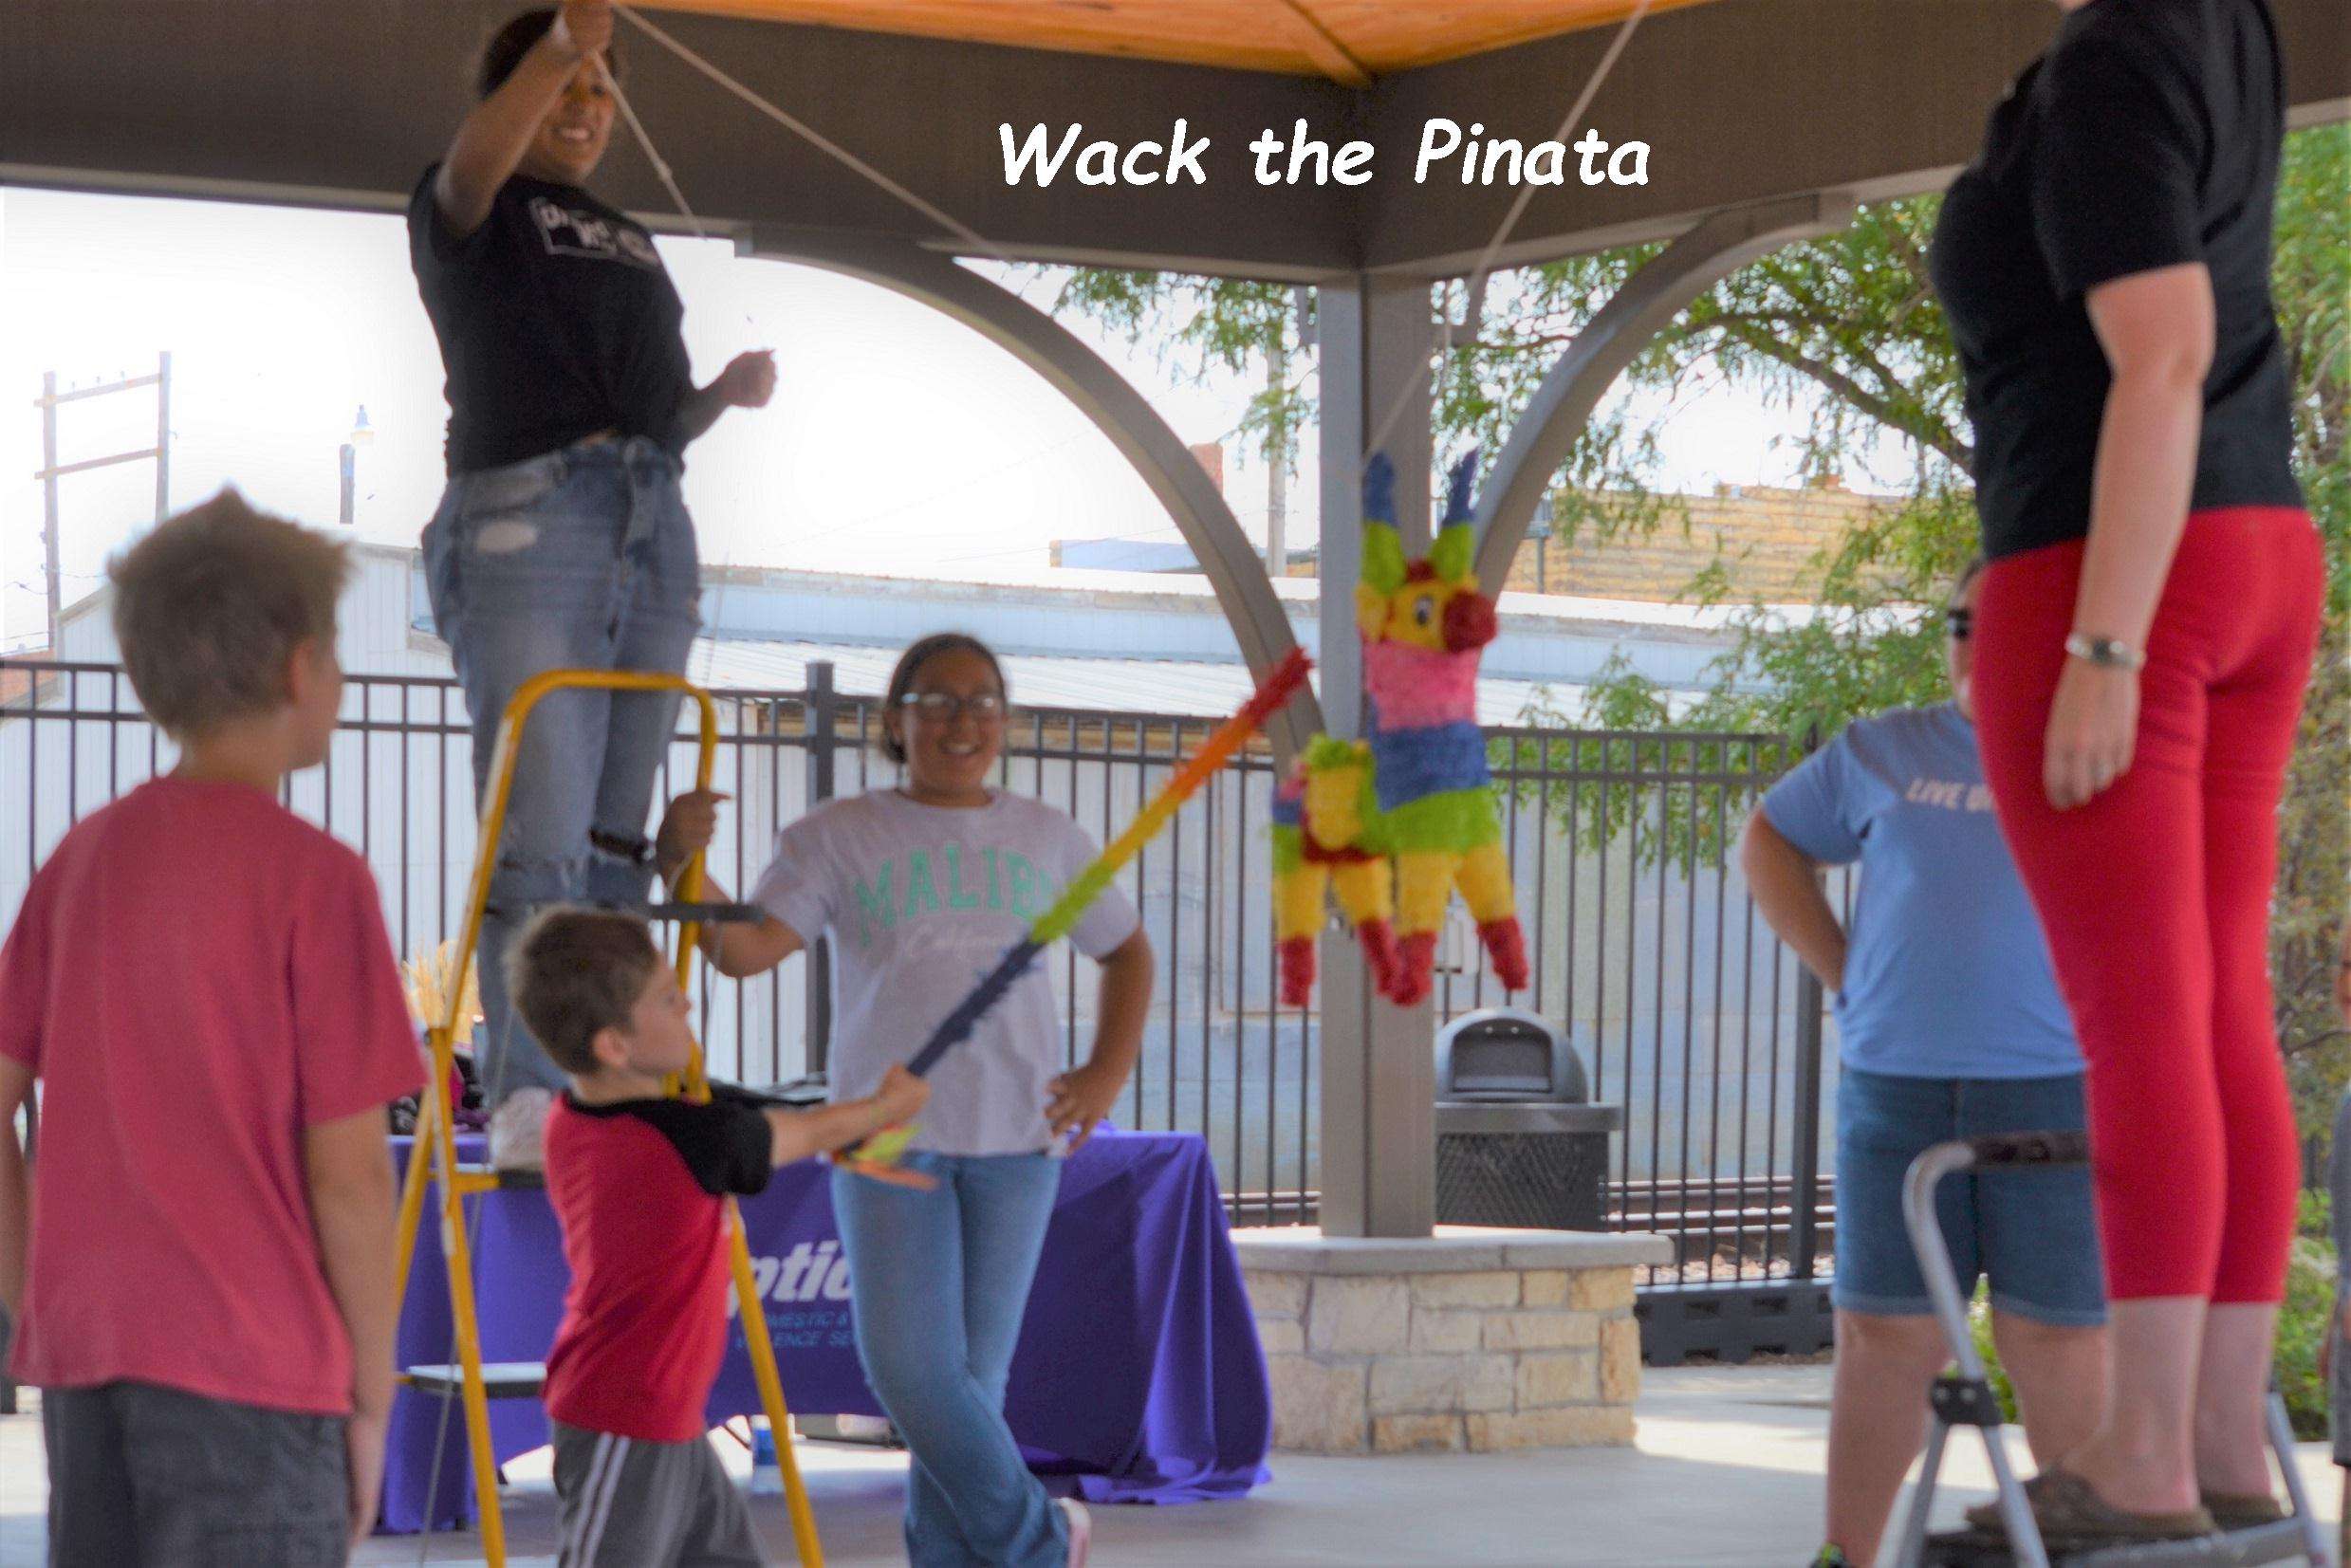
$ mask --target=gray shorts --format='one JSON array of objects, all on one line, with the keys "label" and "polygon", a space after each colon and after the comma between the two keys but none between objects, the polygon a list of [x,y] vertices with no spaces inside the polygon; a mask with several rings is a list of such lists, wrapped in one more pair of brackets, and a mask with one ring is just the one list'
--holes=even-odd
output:
[{"label": "gray shorts", "polygon": [[551,1421],[555,1482],[561,1503],[561,1531],[557,1568],[766,1568],[747,1504],[705,1438],[680,1443],[657,1443],[575,1429]]},{"label": "gray shorts", "polygon": [[49,1477],[48,1537],[50,1568],[342,1568],[349,1557],[349,1487],[343,1418],[268,1410],[147,1384],[119,1382],[95,1388],[42,1390],[42,1413]]}]

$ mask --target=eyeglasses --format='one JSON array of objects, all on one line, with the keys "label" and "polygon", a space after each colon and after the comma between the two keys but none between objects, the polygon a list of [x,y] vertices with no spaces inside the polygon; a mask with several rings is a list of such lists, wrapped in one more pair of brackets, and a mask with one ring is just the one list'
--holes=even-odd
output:
[{"label": "eyeglasses", "polygon": [[1954,641],[1966,641],[1972,637],[1975,616],[1974,610],[1962,606],[1954,606],[1944,610],[1944,620],[1949,636]]},{"label": "eyeglasses", "polygon": [[952,722],[957,715],[967,713],[977,723],[984,724],[1003,719],[1009,707],[1002,692],[986,692],[961,696],[940,692],[910,692],[901,695],[898,702],[902,710],[919,715],[926,721],[944,724]]}]

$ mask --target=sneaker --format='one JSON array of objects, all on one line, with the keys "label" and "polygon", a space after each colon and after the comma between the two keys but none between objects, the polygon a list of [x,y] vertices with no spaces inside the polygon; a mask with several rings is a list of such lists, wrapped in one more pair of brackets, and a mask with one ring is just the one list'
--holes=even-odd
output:
[{"label": "sneaker", "polygon": [[1822,1546],[1818,1554],[1807,1563],[1806,1568],[1851,1568],[1850,1560],[1839,1545],[1827,1543]]},{"label": "sneaker", "polygon": [[1072,1499],[1056,1499],[1056,1505],[1064,1514],[1066,1522],[1068,1541],[1067,1568],[1085,1568],[1088,1559],[1091,1535],[1090,1514],[1083,1504]]},{"label": "sneaker", "polygon": [[2288,1511],[2271,1493],[2237,1494],[2203,1491],[2201,1501],[2220,1530],[2224,1532],[2256,1528],[2282,1522],[2288,1517]]},{"label": "sneaker", "polygon": [[536,1086],[517,1089],[504,1099],[491,1115],[489,1129],[490,1164],[496,1171],[545,1171],[544,1136],[546,1124],[553,1104],[552,1092]]}]

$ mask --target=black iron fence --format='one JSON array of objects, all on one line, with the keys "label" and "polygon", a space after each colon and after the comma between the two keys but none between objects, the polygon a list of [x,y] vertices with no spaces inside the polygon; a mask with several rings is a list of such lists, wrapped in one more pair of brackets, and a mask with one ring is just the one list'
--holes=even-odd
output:
[{"label": "black iron fence", "polygon": [[[1679,1261],[1649,1272],[1642,1300],[1654,1355],[1820,1343],[1829,1192],[1821,1159],[1824,1064],[1819,988],[1762,925],[1735,869],[1735,839],[1751,804],[1793,759],[1787,742],[1762,736],[1608,733],[1527,728],[1491,731],[1495,770],[1534,969],[1532,991],[1509,999],[1567,1028],[1590,1069],[1595,1098],[1624,1107],[1608,1196],[1610,1225],[1674,1236]],[[1275,778],[1270,749],[1258,744],[1214,780],[1120,878],[1143,915],[1161,968],[1141,1065],[1115,1117],[1132,1128],[1198,1132],[1209,1141],[1236,1224],[1307,1223],[1317,1212],[1320,1056],[1316,1016],[1277,1003],[1268,822]],[[424,956],[455,933],[475,845],[472,747],[461,693],[441,677],[353,676],[329,759],[287,784],[287,803],[361,850],[379,876],[392,936],[405,957]],[[119,668],[0,659],[0,916],[11,916],[32,870],[75,820],[172,765],[175,748],[145,718]],[[776,832],[815,802],[892,783],[873,700],[838,694],[820,664],[803,692],[723,692],[714,786],[732,798],[710,860],[714,876],[737,894],[756,879]],[[1102,838],[1137,811],[1214,721],[1163,714],[1032,708],[1014,715],[1000,773],[1004,786],[1053,802]],[[701,997],[703,1035],[714,1071],[750,1081],[783,1081],[822,1067],[830,1022],[824,965],[812,962],[740,984],[713,979]],[[1439,942],[1439,1020],[1503,1002],[1464,913]],[[1065,953],[1055,965],[1072,1060],[1084,1050],[1095,1005],[1093,968]],[[687,787],[694,762],[689,734],[670,755],[664,792]]]}]

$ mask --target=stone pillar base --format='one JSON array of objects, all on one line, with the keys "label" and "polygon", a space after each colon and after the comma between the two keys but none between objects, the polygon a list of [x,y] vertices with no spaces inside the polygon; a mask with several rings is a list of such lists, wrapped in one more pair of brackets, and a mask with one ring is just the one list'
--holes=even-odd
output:
[{"label": "stone pillar base", "polygon": [[1633,1315],[1635,1267],[1671,1262],[1672,1244],[1662,1236],[1443,1227],[1426,1240],[1332,1238],[1307,1227],[1240,1230],[1234,1237],[1272,1382],[1275,1448],[1328,1455],[1630,1445],[1640,1370],[1638,1329]]}]

